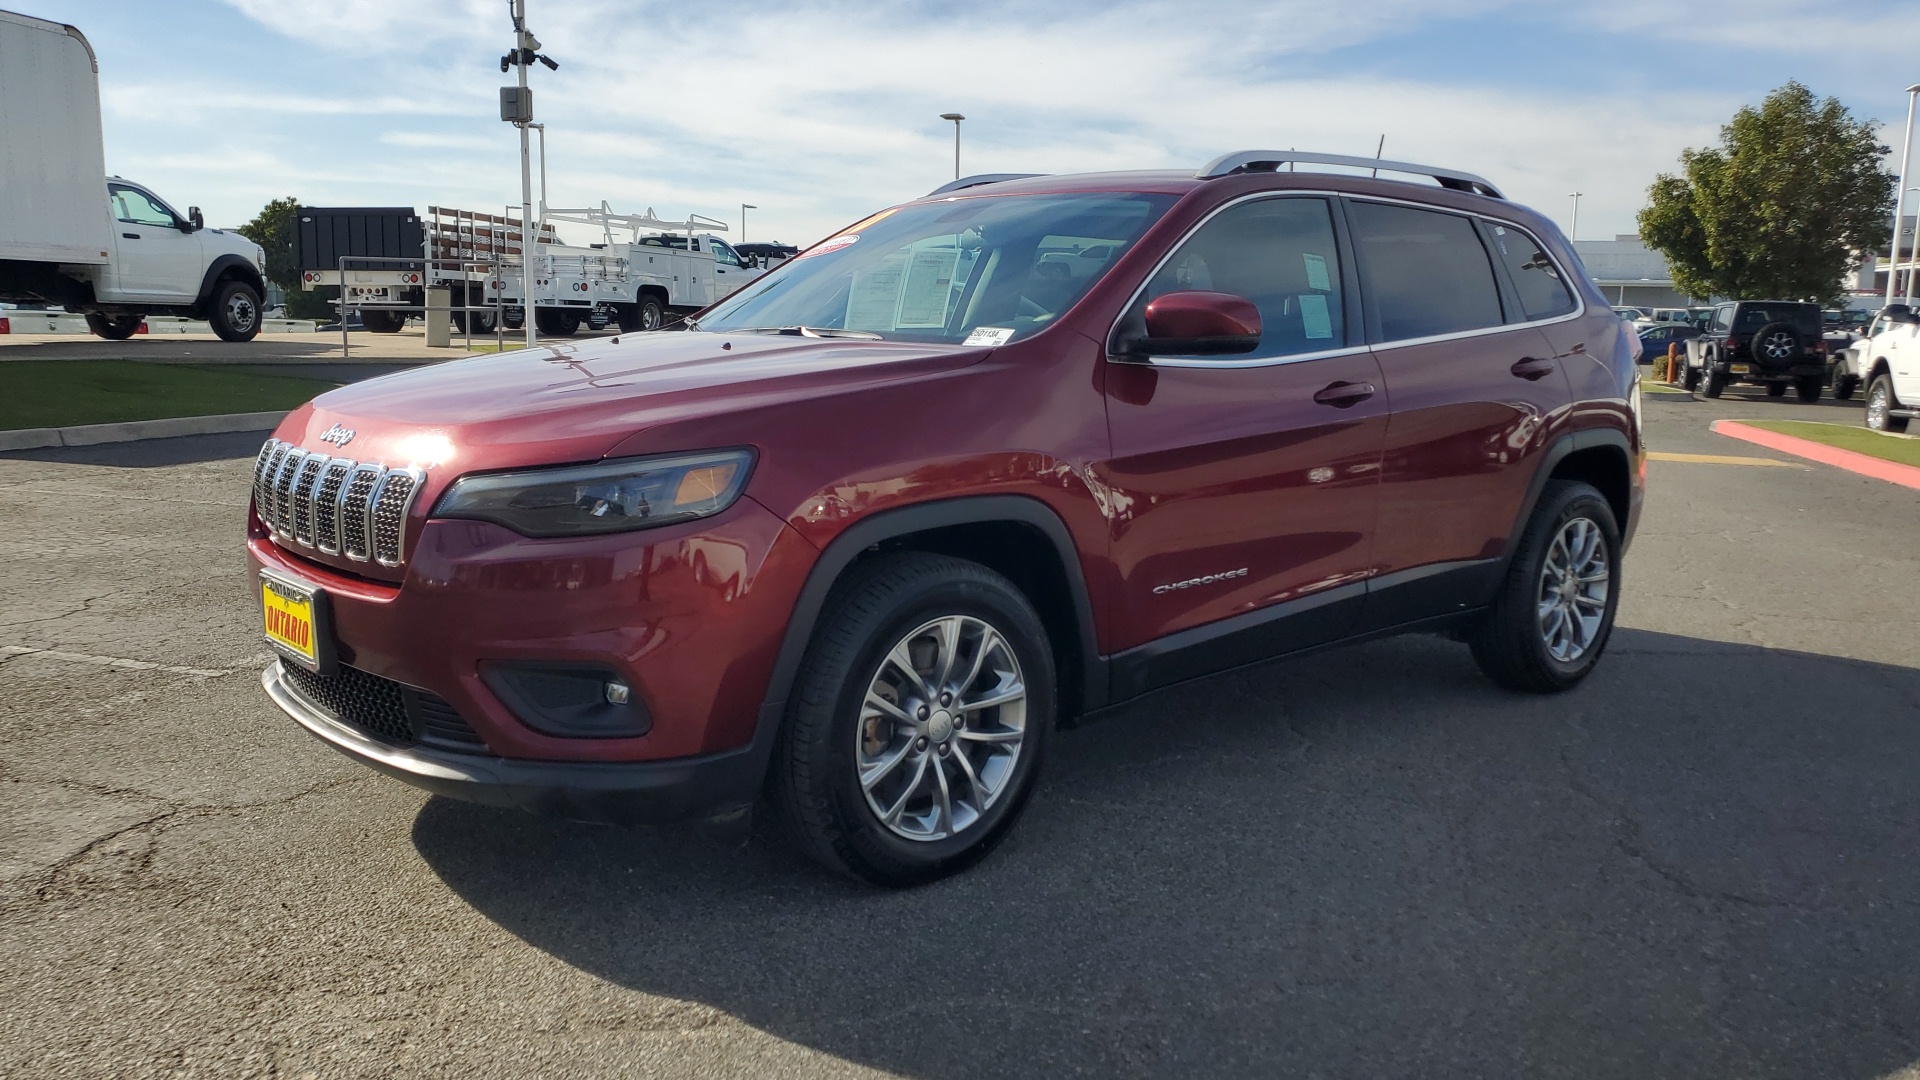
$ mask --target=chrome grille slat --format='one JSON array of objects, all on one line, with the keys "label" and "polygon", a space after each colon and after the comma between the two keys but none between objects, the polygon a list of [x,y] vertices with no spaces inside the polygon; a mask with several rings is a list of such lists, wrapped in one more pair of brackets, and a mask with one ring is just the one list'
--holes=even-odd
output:
[{"label": "chrome grille slat", "polygon": [[310,547],[314,546],[314,487],[331,459],[319,454],[309,454],[295,473],[292,488],[291,530],[296,542]]},{"label": "chrome grille slat", "polygon": [[329,461],[317,480],[313,490],[313,533],[315,547],[324,554],[336,555],[340,553],[339,520],[339,494],[348,474],[357,463],[348,459],[336,458]]},{"label": "chrome grille slat", "polygon": [[280,439],[269,439],[257,455],[251,484],[256,514],[281,543],[316,549],[322,553],[393,568],[403,565],[407,519],[425,481],[425,471],[416,466],[390,469],[376,462],[360,462],[300,449]]}]

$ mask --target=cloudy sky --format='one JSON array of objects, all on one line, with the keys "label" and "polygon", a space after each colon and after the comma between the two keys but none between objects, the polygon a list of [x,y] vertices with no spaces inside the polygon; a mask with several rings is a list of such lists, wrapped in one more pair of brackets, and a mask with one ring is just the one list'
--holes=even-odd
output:
[{"label": "cloudy sky", "polygon": [[[1384,133],[1386,156],[1476,171],[1567,225],[1570,191],[1582,191],[1580,237],[1629,232],[1649,181],[1686,147],[1709,144],[1732,111],[1792,77],[1882,123],[1897,150],[1908,85],[1920,76],[1886,61],[1920,54],[1915,0],[1447,0],[1126,0],[1045,2],[530,0],[529,22],[560,70],[534,69],[536,113],[549,127],[549,203],[724,217],[737,238],[741,202],[753,203],[747,238],[807,243],[880,206],[918,196],[952,176],[952,128],[939,113],[964,112],[963,171],[1047,172],[1197,166],[1226,149],[1293,147],[1369,156]],[[173,203],[202,205],[211,224],[237,224],[283,194],[317,205],[447,205],[496,210],[518,201],[517,140],[497,116],[498,59],[511,43],[506,0],[4,0],[11,9],[80,26],[100,56],[108,169],[153,185]]]}]

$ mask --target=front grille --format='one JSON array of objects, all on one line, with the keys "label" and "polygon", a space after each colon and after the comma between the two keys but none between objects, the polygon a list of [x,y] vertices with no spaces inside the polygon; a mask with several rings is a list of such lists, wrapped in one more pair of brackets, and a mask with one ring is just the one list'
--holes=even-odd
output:
[{"label": "front grille", "polygon": [[296,696],[328,717],[386,743],[403,746],[419,745],[468,753],[490,753],[483,739],[471,728],[452,704],[437,695],[345,665],[338,665],[332,676],[320,676],[288,662],[280,663],[283,679]]},{"label": "front grille", "polygon": [[281,542],[395,568],[402,564],[408,515],[425,479],[419,467],[391,468],[375,462],[358,462],[302,450],[276,439],[265,444],[256,460],[253,489],[257,514]]}]

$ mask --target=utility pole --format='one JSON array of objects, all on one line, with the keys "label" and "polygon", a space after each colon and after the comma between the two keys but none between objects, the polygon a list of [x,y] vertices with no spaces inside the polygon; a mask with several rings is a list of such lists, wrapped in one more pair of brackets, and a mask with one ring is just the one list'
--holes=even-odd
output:
[{"label": "utility pole", "polygon": [[1572,241],[1577,239],[1577,230],[1579,201],[1584,193],[1577,191],[1569,194],[1572,201],[1572,211],[1568,239]]},{"label": "utility pole", "polygon": [[[1888,274],[1885,304],[1893,304],[1896,291],[1896,281],[1899,271],[1902,228],[1902,220],[1905,210],[1909,159],[1913,140],[1916,95],[1920,95],[1920,83],[1907,88],[1909,105],[1900,161],[1895,210],[1888,260]],[[1920,244],[1920,229],[1916,229],[1916,244]],[[1911,272],[1908,285],[1911,290]]]},{"label": "utility pole", "polygon": [[944,113],[940,118],[954,123],[955,132],[954,155],[954,176],[956,180],[961,178],[960,165],[960,122],[966,119],[963,114],[953,113]]},{"label": "utility pole", "polygon": [[[525,344],[530,349],[538,343],[533,292],[533,254],[536,238],[532,202],[530,128],[534,127],[531,93],[528,82],[528,70],[535,61],[545,64],[550,70],[557,70],[558,62],[538,53],[541,44],[526,27],[526,0],[511,0],[511,15],[515,36],[514,48],[501,59],[501,72],[517,67],[517,86],[501,88],[501,117],[518,128],[522,185],[521,284]],[[544,201],[544,156],[543,152],[543,197]],[[544,130],[542,126],[542,145],[544,150]]]},{"label": "utility pole", "polygon": [[741,223],[740,242],[745,244],[746,238],[746,231],[747,211],[751,209],[757,209],[758,207],[752,204],[747,204],[743,203],[741,206]]}]

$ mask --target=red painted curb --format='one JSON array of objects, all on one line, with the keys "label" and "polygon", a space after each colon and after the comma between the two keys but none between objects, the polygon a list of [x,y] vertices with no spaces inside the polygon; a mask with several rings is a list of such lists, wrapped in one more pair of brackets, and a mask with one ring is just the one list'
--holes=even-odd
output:
[{"label": "red painted curb", "polygon": [[1920,490],[1920,468],[1890,461],[1848,450],[1751,426],[1734,420],[1716,420],[1709,427],[1713,432],[1873,478]]}]

